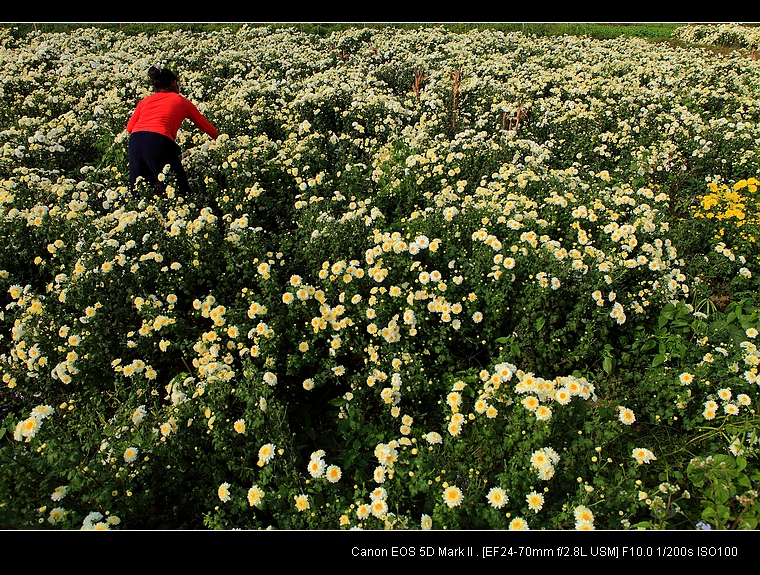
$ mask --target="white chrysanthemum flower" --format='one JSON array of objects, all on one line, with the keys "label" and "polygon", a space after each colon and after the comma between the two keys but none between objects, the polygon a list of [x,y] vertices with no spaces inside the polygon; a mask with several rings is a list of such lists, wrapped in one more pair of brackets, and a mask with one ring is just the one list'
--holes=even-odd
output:
[{"label": "white chrysanthemum flower", "polygon": [[126,463],[131,463],[135,461],[139,452],[139,449],[135,447],[130,447],[125,450],[123,457]]},{"label": "white chrysanthemum flower", "polygon": [[224,481],[218,488],[217,494],[219,498],[222,502],[226,502],[230,500],[230,484]]},{"label": "white chrysanthemum flower", "polygon": [[342,472],[339,466],[335,465],[331,465],[326,468],[325,472],[325,476],[327,480],[331,483],[336,483],[340,480],[342,476]]},{"label": "white chrysanthemum flower", "polygon": [[60,507],[56,507],[51,510],[48,518],[48,522],[52,524],[56,524],[63,520],[65,516],[66,512],[64,508]]},{"label": "white chrysanthemum flower", "polygon": [[274,458],[276,446],[271,443],[269,443],[262,446],[259,451],[258,456],[260,464],[264,464],[268,463]]},{"label": "white chrysanthemum flower", "polygon": [[528,505],[529,509],[537,513],[542,509],[544,502],[544,495],[535,491],[531,491],[526,497],[526,501]]},{"label": "white chrysanthemum flower", "polygon": [[452,508],[458,506],[462,503],[463,499],[463,494],[460,488],[456,486],[452,485],[445,489],[442,495],[444,501],[448,507]]},{"label": "white chrysanthemum flower", "polygon": [[307,468],[310,475],[315,478],[319,478],[323,476],[326,466],[324,461],[320,458],[311,458],[308,464]]},{"label": "white chrysanthemum flower", "polygon": [[131,419],[134,424],[138,424],[143,421],[146,415],[146,409],[144,405],[141,405],[136,408],[132,414]]},{"label": "white chrysanthemum flower", "polygon": [[643,448],[634,448],[632,452],[632,457],[637,460],[639,464],[649,463],[652,461],[657,459],[653,453],[649,449]]},{"label": "white chrysanthemum flower", "polygon": [[509,499],[504,489],[500,487],[492,487],[487,494],[487,498],[489,503],[492,507],[496,509],[500,509],[505,506]]},{"label": "white chrysanthemum flower", "polygon": [[619,421],[625,425],[631,425],[637,420],[633,411],[627,408],[620,406],[618,416]]},{"label": "white chrysanthemum flower", "polygon": [[431,530],[433,524],[432,519],[429,515],[425,514],[424,513],[421,517],[420,524],[422,530]]},{"label": "white chrysanthemum flower", "polygon": [[250,506],[260,506],[264,496],[264,492],[257,485],[253,485],[248,491],[247,495],[247,499]]},{"label": "white chrysanthemum flower", "polygon": [[56,501],[56,502],[62,500],[66,496],[67,492],[67,486],[63,485],[55,488],[55,489],[51,496],[51,500]]}]

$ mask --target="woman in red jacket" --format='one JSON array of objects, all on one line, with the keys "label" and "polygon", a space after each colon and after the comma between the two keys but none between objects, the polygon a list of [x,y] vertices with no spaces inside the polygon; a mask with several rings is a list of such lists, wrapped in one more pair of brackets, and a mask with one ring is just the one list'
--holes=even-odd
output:
[{"label": "woman in red jacket", "polygon": [[170,166],[175,175],[180,193],[186,197],[190,194],[188,179],[181,162],[181,150],[176,141],[177,133],[183,121],[188,118],[201,130],[216,141],[219,132],[198,110],[195,105],[179,93],[179,81],[174,73],[157,65],[152,65],[148,71],[155,92],[139,102],[128,122],[126,129],[130,135],[129,148],[130,190],[133,190],[137,177],[142,177],[162,192],[164,188],[158,177],[166,165]]}]

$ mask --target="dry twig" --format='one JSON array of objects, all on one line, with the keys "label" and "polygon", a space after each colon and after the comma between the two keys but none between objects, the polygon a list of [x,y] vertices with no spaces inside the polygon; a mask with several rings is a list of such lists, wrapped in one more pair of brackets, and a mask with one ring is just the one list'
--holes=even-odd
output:
[{"label": "dry twig", "polygon": [[509,112],[504,112],[502,120],[502,130],[507,130],[507,121],[509,124],[509,131],[518,131],[521,121],[526,118],[528,114],[527,110],[523,107],[521,102],[518,102],[517,107],[517,111],[511,116]]},{"label": "dry twig", "polygon": [[419,98],[422,85],[423,82],[429,78],[425,74],[422,69],[417,69],[414,73],[414,81],[412,86],[415,96]]},{"label": "dry twig", "polygon": [[459,94],[462,76],[462,71],[461,66],[458,70],[454,71],[451,75],[451,79],[454,83],[453,90],[453,111],[456,112],[459,102]]}]

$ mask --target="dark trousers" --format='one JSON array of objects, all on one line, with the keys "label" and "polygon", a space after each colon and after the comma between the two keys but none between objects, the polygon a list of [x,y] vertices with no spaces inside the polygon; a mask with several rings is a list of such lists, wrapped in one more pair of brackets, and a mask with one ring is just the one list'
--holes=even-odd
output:
[{"label": "dark trousers", "polygon": [[179,191],[182,196],[189,197],[190,189],[186,173],[181,163],[181,148],[170,138],[158,133],[142,131],[131,133],[129,141],[130,190],[133,190],[138,177],[142,177],[159,191],[163,192],[165,187],[163,183],[158,180],[158,176],[168,163],[174,173]]}]

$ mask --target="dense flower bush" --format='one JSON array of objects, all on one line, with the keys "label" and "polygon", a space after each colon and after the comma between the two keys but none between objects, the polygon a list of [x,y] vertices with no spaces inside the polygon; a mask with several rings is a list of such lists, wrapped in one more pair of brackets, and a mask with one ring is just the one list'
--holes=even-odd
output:
[{"label": "dense flower bush", "polygon": [[[2,292],[0,475],[0,525],[15,528],[543,529],[754,528],[757,524],[758,309],[757,304],[760,63],[740,54],[724,56],[630,39],[544,38],[487,31],[355,29],[320,38],[289,29],[244,26],[236,31],[135,35],[93,29],[15,36],[0,30],[0,237],[7,248],[0,257]],[[187,125],[179,137],[195,196],[179,197],[167,172],[165,196],[140,185],[133,196],[127,189],[125,122],[139,99],[148,94],[146,70],[156,60],[178,72],[183,90],[223,134],[215,143]]]},{"label": "dense flower bush", "polygon": [[760,30],[755,26],[742,26],[724,23],[726,24],[693,24],[678,27],[674,32],[673,37],[689,43],[715,46],[741,47],[755,51],[760,47]]}]

